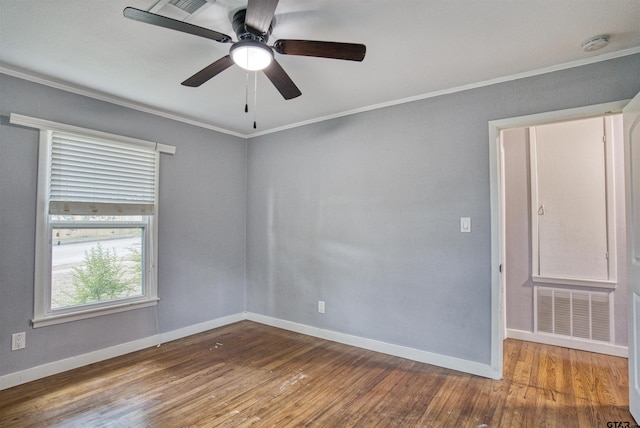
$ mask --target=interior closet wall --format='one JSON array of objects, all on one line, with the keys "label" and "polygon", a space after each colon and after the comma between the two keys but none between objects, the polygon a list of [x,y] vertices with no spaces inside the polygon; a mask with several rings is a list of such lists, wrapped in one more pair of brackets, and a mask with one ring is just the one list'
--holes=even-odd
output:
[{"label": "interior closet wall", "polygon": [[506,288],[505,292],[506,324],[508,329],[513,329],[533,332],[533,288],[531,264],[531,220],[530,151],[527,127],[504,131],[503,135],[504,151],[505,190],[505,234],[506,240],[505,263],[505,272]]}]

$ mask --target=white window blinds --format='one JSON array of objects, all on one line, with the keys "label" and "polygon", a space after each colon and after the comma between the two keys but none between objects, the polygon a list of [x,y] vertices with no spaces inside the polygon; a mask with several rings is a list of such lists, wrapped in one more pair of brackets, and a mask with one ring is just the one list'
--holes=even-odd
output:
[{"label": "white window blinds", "polygon": [[49,198],[49,214],[151,215],[155,213],[158,158],[158,152],[144,147],[54,131],[52,132]]}]

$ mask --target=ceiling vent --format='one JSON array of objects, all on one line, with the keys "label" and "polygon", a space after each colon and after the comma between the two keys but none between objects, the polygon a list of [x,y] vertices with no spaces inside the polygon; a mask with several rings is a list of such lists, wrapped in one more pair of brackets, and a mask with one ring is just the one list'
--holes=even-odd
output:
[{"label": "ceiling vent", "polygon": [[188,14],[192,14],[209,2],[206,0],[170,0],[169,3],[170,4],[188,13]]}]

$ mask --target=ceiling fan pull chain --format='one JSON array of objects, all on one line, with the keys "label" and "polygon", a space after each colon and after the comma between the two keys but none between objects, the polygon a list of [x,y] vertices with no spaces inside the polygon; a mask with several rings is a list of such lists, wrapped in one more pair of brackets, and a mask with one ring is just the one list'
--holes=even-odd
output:
[{"label": "ceiling fan pull chain", "polygon": [[254,117],[253,128],[256,129],[257,127],[257,121],[256,123],[257,117],[257,72],[258,71],[254,72]]},{"label": "ceiling fan pull chain", "polygon": [[245,98],[245,113],[248,113],[248,93],[249,77],[249,73],[248,69],[246,73]]}]

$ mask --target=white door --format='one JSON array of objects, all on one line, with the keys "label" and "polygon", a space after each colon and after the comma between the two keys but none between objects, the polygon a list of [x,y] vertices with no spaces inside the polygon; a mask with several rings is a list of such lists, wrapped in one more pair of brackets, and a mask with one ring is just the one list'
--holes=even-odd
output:
[{"label": "white door", "polygon": [[636,421],[640,423],[640,93],[623,109],[625,147],[626,191],[627,220],[628,278],[629,298],[628,302],[629,324],[629,403],[630,411]]}]

